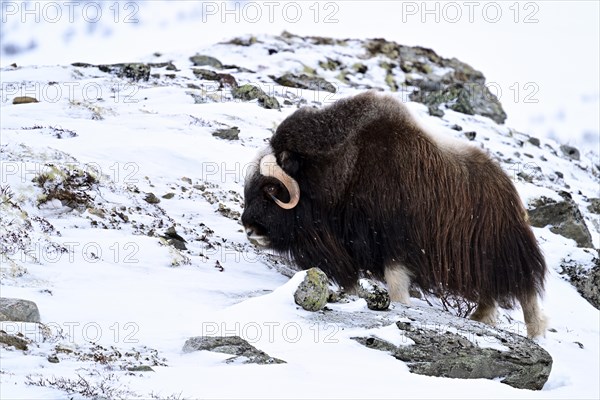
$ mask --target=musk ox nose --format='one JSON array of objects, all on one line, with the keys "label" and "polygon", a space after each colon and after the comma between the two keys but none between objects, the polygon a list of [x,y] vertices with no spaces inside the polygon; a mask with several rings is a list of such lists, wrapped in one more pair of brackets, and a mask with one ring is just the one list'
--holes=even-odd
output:
[{"label": "musk ox nose", "polygon": [[268,246],[270,242],[268,238],[265,236],[259,233],[256,228],[250,227],[245,227],[246,236],[251,243],[262,247]]}]

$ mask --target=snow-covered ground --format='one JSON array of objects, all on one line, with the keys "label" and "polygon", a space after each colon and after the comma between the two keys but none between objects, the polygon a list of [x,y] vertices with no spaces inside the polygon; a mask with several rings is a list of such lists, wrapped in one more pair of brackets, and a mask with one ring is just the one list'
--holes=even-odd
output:
[{"label": "snow-covered ground", "polygon": [[[272,111],[228,97],[215,98],[209,82],[199,80],[191,71],[188,57],[198,52],[259,72],[262,77],[298,68],[284,53],[265,61],[261,52],[227,46],[207,46],[207,27],[198,28],[197,4],[180,2],[178,7],[161,8],[153,2],[139,6],[162,14],[151,24],[127,27],[127,46],[114,44],[120,34],[105,31],[106,25],[73,25],[74,33],[63,40],[64,31],[29,25],[40,51],[13,56],[20,68],[8,67],[7,54],[3,53],[1,82],[26,82],[32,94],[45,101],[34,104],[12,105],[13,89],[3,85],[1,105],[2,186],[10,186],[19,209],[3,209],[2,232],[27,232],[24,249],[3,260],[2,296],[35,300],[49,333],[32,324],[3,323],[0,328],[9,333],[22,332],[37,342],[28,353],[3,349],[0,358],[0,398],[64,398],[65,392],[29,384],[43,379],[83,377],[90,382],[104,382],[124,391],[116,397],[199,398],[600,398],[600,314],[556,271],[565,257],[589,265],[593,255],[546,228],[534,229],[551,269],[543,305],[552,329],[538,341],[555,360],[549,380],[541,392],[518,390],[495,381],[434,378],[411,374],[405,365],[384,353],[364,348],[349,338],[358,332],[344,330],[335,324],[314,324],[307,312],[297,309],[292,294],[299,277],[288,280],[278,259],[249,245],[233,212],[241,212],[244,172],[257,150],[269,138],[277,124],[296,109],[295,105]],[[591,175],[592,161],[585,153],[578,163],[560,156],[559,144],[540,135],[542,147],[518,143],[526,138],[487,119],[447,111],[443,119],[430,117],[422,104],[407,103],[413,111],[438,132],[465,140],[464,135],[447,127],[457,123],[466,131],[477,131],[476,142],[498,158],[514,157],[514,162],[501,164],[514,178],[524,203],[541,196],[553,197],[568,185],[592,232],[595,247],[600,247],[598,222],[586,210],[586,199],[598,196],[598,178]],[[42,190],[31,181],[39,174],[52,171],[52,166],[90,173],[100,181],[87,191],[91,197],[89,206],[78,212],[51,200],[39,206]],[[288,363],[273,365],[225,364],[225,355],[207,352],[182,353],[183,342],[192,335],[241,335],[262,350]],[[117,62],[130,61],[173,61],[180,71],[152,68],[161,77],[133,84],[97,69],[70,66],[70,61]],[[186,241],[188,250],[178,251],[159,237],[172,225]],[[524,332],[521,311],[504,312],[500,327]],[[542,174],[533,184],[520,180],[516,174],[527,170],[529,155]],[[216,129],[230,126],[240,128],[240,140],[228,141],[211,136]],[[310,49],[298,52],[308,66],[329,54]],[[334,306],[341,311],[367,310],[363,299]],[[154,372],[125,372],[118,365],[153,365]],[[377,334],[389,341],[402,340],[398,332],[383,328]],[[155,31],[161,27],[161,22],[177,42],[165,43]],[[75,352],[58,352],[59,364],[47,361],[59,345]],[[7,22],[2,28],[3,45],[15,29]],[[284,91],[277,93],[278,102],[298,100]],[[195,104],[192,92],[207,94],[206,103]],[[242,83],[257,76],[240,72],[233,74]],[[324,94],[305,91],[301,95],[310,102]],[[145,202],[146,193],[155,193],[161,203]],[[357,93],[343,86],[335,98]],[[45,218],[55,229],[47,229],[33,217]],[[340,36],[380,36],[355,32]],[[77,31],[87,26],[97,26],[89,33]],[[97,360],[102,356],[114,359],[105,364]],[[565,176],[551,182],[557,170]]]}]

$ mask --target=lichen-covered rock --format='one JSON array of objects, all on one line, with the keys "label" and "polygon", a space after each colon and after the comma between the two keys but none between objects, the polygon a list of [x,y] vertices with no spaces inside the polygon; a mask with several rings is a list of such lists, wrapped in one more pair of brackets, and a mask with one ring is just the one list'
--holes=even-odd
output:
[{"label": "lichen-covered rock", "polygon": [[306,275],[304,279],[300,284],[294,294],[294,299],[297,304],[307,311],[318,311],[324,308],[327,303],[327,300],[329,296],[328,279],[325,273],[318,268],[312,268],[306,271]]},{"label": "lichen-covered rock", "polygon": [[381,339],[370,337],[355,338],[358,342],[370,348],[389,352],[396,358],[406,363],[411,372],[423,375],[467,379],[500,379],[501,382],[517,388],[535,390],[541,390],[548,378],[552,365],[552,358],[545,350],[532,341],[518,335],[509,335],[503,332],[474,332],[475,335],[480,335],[482,345],[478,345],[463,335],[448,330],[444,332],[414,323],[400,321],[395,324],[406,338],[412,340],[414,344],[396,346]]},{"label": "lichen-covered rock", "polygon": [[149,65],[142,63],[118,63],[120,64],[100,65],[97,66],[101,71],[114,74],[122,78],[128,78],[137,81],[143,80],[144,81],[148,81],[150,77],[151,68]]},{"label": "lichen-covered rock", "polygon": [[368,279],[360,279],[357,291],[358,296],[366,300],[368,308],[372,310],[385,310],[389,308],[390,302],[390,297],[386,288],[378,282]]},{"label": "lichen-covered rock", "polygon": [[0,321],[38,322],[40,322],[40,314],[36,303],[32,301],[21,299],[0,297]]},{"label": "lichen-covered rock", "polygon": [[[406,77],[406,84],[418,88],[410,94],[410,99],[427,105],[432,116],[444,116],[443,110],[439,106],[444,106],[455,111],[471,115],[477,114],[488,117],[498,123],[504,123],[507,117],[498,99],[485,85],[485,78],[483,74],[469,65],[454,58],[448,59],[439,56],[431,49],[401,45],[395,42],[382,39],[366,40],[364,45],[369,55],[374,56],[384,56],[398,63],[400,68]],[[439,71],[446,71],[442,76]]]},{"label": "lichen-covered rock", "polygon": [[247,341],[238,336],[231,336],[227,337],[219,336],[214,337],[204,336],[198,336],[186,340],[182,350],[185,353],[203,350],[233,355],[234,356],[226,360],[226,363],[239,362],[246,364],[278,364],[285,363],[285,361],[272,357],[248,343]]},{"label": "lichen-covered rock", "polygon": [[258,98],[258,104],[263,107],[267,109],[279,109],[280,106],[277,100],[273,97],[266,94],[261,88],[254,86],[250,84],[246,84],[239,87],[233,88],[231,92],[234,98],[237,98],[246,101],[250,101]]},{"label": "lichen-covered rock", "polygon": [[579,247],[589,248],[593,247],[591,235],[586,225],[581,212],[569,193],[563,191],[559,193],[565,200],[558,202],[555,200],[543,197],[532,203],[528,212],[531,225],[535,227],[545,227],[549,225],[552,232],[574,240]]},{"label": "lichen-covered rock", "polygon": [[337,89],[334,85],[324,79],[319,77],[309,76],[305,74],[296,75],[289,73],[276,78],[274,76],[273,78],[275,82],[283,86],[295,88],[312,90],[317,91],[324,91],[332,93],[336,93]]}]

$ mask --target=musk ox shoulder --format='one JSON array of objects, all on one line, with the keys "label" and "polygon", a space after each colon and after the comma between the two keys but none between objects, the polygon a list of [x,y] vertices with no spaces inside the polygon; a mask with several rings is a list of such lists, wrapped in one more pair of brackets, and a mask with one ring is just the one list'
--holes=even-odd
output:
[{"label": "musk ox shoulder", "polygon": [[481,150],[471,146],[455,146],[436,139],[417,123],[404,105],[392,97],[369,92],[335,102],[321,109],[305,108],[297,110],[280,124],[267,147],[259,153],[255,167],[248,172],[245,184],[245,207],[242,219],[249,239],[253,242],[291,256],[301,269],[319,267],[341,286],[351,289],[365,272],[387,283],[393,301],[409,303],[409,285],[413,282],[426,291],[443,291],[461,296],[479,304],[472,318],[493,325],[497,306],[512,307],[518,301],[523,309],[529,337],[545,334],[545,319],[538,306],[538,296],[543,293],[546,264],[526,218],[526,212],[512,182],[502,169]]}]

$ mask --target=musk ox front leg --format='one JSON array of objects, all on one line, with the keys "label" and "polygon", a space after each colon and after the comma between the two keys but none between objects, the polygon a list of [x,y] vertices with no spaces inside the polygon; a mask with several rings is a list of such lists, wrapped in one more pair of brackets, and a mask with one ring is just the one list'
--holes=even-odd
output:
[{"label": "musk ox front leg", "polygon": [[384,277],[388,287],[391,301],[398,302],[406,305],[410,305],[410,298],[409,291],[411,280],[410,272],[401,264],[391,264],[384,269]]}]

